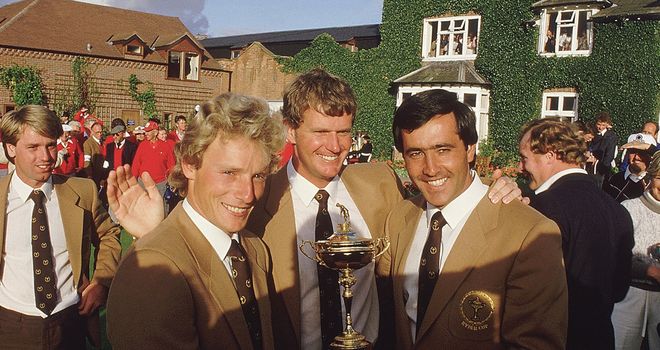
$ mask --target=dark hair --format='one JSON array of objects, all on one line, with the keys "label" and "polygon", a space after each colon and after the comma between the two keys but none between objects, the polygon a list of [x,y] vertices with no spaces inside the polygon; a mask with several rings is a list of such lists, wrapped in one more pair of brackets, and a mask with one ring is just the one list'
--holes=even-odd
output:
[{"label": "dark hair", "polygon": [[183,115],[177,115],[175,118],[175,123],[178,123],[180,119],[181,121],[182,119],[186,121],[187,121],[187,118]]},{"label": "dark hair", "polygon": [[476,118],[474,113],[469,107],[458,100],[456,94],[442,89],[432,89],[416,94],[405,99],[395,112],[393,120],[392,131],[396,148],[399,152],[403,152],[402,132],[405,130],[410,131],[416,130],[425,124],[434,117],[440,115],[454,114],[457,126],[457,132],[466,147],[477,143],[478,137],[476,127]]},{"label": "dark hair", "polygon": [[157,117],[155,116],[153,116],[149,118],[148,121],[154,122],[159,125],[161,124],[161,120]]},{"label": "dark hair", "polygon": [[[650,124],[654,125],[656,134],[660,131],[658,123],[654,121],[650,120],[645,122],[644,122],[643,126],[647,124]],[[655,136],[654,134],[653,136]]]},{"label": "dark hair", "polygon": [[112,129],[113,128],[116,126],[120,125],[126,127],[126,125],[123,119],[119,118],[114,118],[111,122],[110,128]]},{"label": "dark hair", "polygon": [[609,125],[612,125],[612,120],[611,115],[607,112],[600,112],[597,117],[596,121],[605,123]]}]

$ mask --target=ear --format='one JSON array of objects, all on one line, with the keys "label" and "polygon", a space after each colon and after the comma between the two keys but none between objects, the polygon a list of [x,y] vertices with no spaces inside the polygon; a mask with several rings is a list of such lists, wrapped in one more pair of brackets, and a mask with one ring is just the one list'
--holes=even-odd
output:
[{"label": "ear", "polygon": [[181,164],[182,170],[187,179],[191,180],[195,180],[197,168],[194,166],[186,162],[182,161]]},{"label": "ear", "polygon": [[287,142],[295,145],[296,143],[296,129],[286,123],[285,122],[286,129],[287,127],[286,136]]},{"label": "ear", "polygon": [[474,162],[476,150],[476,145],[474,144],[470,145],[469,145],[467,149],[467,153],[468,163]]},{"label": "ear", "polygon": [[11,144],[7,144],[5,143],[4,145],[6,149],[8,157],[13,158],[16,156],[16,146]]},{"label": "ear", "polygon": [[552,151],[548,151],[548,152],[544,154],[544,159],[545,157],[546,162],[550,162],[558,159],[556,152]]}]

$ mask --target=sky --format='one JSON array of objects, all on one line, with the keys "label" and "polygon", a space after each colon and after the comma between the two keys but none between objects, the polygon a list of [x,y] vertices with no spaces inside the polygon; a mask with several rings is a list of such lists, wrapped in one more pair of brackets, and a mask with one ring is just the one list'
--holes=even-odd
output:
[{"label": "sky", "polygon": [[[308,29],[381,23],[383,0],[223,0],[83,0],[85,2],[171,16],[178,16],[193,34],[206,34],[210,37],[226,36],[298,29]],[[15,2],[15,0],[0,0],[0,6]]]}]

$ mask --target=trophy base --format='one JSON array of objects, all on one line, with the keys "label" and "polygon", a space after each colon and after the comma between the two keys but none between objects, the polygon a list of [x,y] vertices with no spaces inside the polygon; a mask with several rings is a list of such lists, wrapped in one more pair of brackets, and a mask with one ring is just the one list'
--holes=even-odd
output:
[{"label": "trophy base", "polygon": [[364,336],[358,333],[348,334],[344,333],[343,335],[335,337],[333,342],[330,345],[330,349],[335,350],[371,350],[373,345],[366,340]]}]

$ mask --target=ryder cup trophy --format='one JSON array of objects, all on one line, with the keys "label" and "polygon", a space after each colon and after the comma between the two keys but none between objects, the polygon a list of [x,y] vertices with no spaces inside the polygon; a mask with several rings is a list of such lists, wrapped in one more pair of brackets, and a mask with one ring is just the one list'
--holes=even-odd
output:
[{"label": "ryder cup trophy", "polygon": [[[339,230],[326,239],[314,242],[307,240],[302,241],[299,248],[304,255],[321,265],[340,272],[339,283],[343,288],[342,295],[346,311],[345,319],[346,327],[342,334],[336,337],[329,347],[332,349],[371,349],[371,345],[364,336],[353,329],[351,313],[352,293],[351,287],[356,283],[356,278],[353,274],[353,270],[359,269],[369,264],[389,248],[390,243],[388,237],[375,239],[359,238],[351,229],[348,209],[340,204],[336,204],[340,209],[344,222],[337,225]],[[313,257],[304,252],[307,244],[316,252]]]}]

